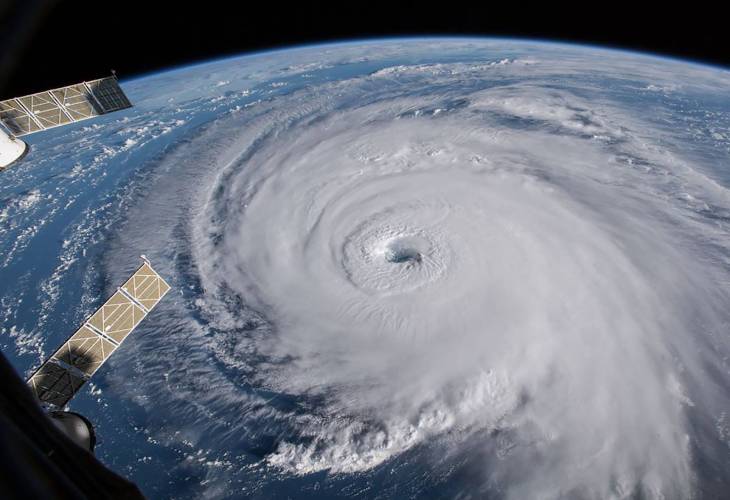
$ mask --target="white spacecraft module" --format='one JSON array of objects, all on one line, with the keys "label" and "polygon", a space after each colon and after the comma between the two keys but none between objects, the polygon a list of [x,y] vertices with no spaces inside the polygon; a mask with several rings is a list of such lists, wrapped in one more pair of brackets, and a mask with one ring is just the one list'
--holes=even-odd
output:
[{"label": "white spacecraft module", "polygon": [[131,107],[132,105],[118,84],[116,75],[21,97],[0,101],[0,170],[23,157],[27,150],[27,146],[19,137]]},{"label": "white spacecraft module", "polygon": [[108,300],[85,321],[82,325],[30,378],[27,383],[41,403],[62,409],[70,400],[158,303],[171,287],[154,270],[144,256],[144,263]]}]

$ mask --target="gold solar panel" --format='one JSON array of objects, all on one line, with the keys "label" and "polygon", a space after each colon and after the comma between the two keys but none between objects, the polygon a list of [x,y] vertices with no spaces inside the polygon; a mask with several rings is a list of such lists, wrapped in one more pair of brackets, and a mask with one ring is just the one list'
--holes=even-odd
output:
[{"label": "gold solar panel", "polygon": [[89,318],[88,324],[120,344],[139,323],[145,317],[146,313],[142,308],[135,304],[121,292],[117,291],[108,301]]},{"label": "gold solar panel", "polygon": [[170,289],[169,285],[153,270],[149,264],[145,263],[132,276],[129,280],[122,285],[121,289],[148,310],[152,309]]},{"label": "gold solar panel", "polygon": [[72,371],[53,362],[47,362],[29,379],[28,384],[39,400],[43,403],[51,404],[63,408],[87,380]]},{"label": "gold solar panel", "polygon": [[71,122],[71,118],[53,97],[50,92],[43,92],[19,98],[18,100],[36,119],[45,128],[51,128]]},{"label": "gold solar panel", "polygon": [[16,136],[20,136],[35,132],[42,130],[41,126],[23,107],[17,99],[11,99],[0,102],[0,120],[8,129],[12,133]]},{"label": "gold solar panel", "polygon": [[53,95],[62,105],[67,113],[76,121],[99,115],[102,111],[97,104],[89,94],[88,88],[82,83],[50,91]]},{"label": "gold solar panel", "polygon": [[14,136],[22,136],[32,133],[128,108],[132,106],[119,84],[115,76],[83,82],[52,90],[6,100],[0,102],[0,121]]},{"label": "gold solar panel", "polygon": [[113,342],[84,325],[70,338],[61,347],[52,357],[57,359],[68,365],[76,368],[87,376],[91,377],[94,373],[113,352],[118,347]]},{"label": "gold solar panel", "polygon": [[169,285],[153,270],[146,258],[144,264],[125,282],[124,287],[115,292],[28,380],[28,384],[41,402],[60,407],[65,406],[84,384],[118,348],[121,343],[170,289]]}]

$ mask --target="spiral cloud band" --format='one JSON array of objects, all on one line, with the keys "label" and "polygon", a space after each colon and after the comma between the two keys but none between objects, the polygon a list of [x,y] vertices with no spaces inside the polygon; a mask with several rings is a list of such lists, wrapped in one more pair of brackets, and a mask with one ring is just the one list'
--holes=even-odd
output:
[{"label": "spiral cloud band", "polygon": [[[461,42],[412,42],[403,49],[374,44],[385,56],[353,57],[360,47],[301,52],[301,68],[288,66],[288,83],[267,95],[247,82],[250,91],[222,96],[238,102],[156,161],[154,194],[142,196],[129,211],[157,210],[150,227],[125,229],[115,259],[133,245],[159,248],[176,263],[167,270],[184,294],[161,314],[164,334],[143,336],[128,353],[158,375],[118,390],[153,412],[150,395],[194,446],[226,451],[215,455],[231,466],[205,469],[211,495],[222,494],[220,481],[266,470],[270,478],[308,478],[326,471],[340,487],[351,477],[387,488],[386,470],[402,475],[400,495],[418,495],[441,483],[444,495],[457,495],[456,482],[474,494],[510,498],[687,498],[714,494],[729,484],[728,372],[730,180],[712,169],[727,163],[728,109],[714,112],[715,142],[701,142],[691,106],[720,106],[718,96],[730,90],[730,75],[719,70],[613,52],[472,42],[468,61]],[[332,68],[363,66],[324,81],[306,81],[301,72],[335,71],[306,65],[319,57],[332,58]],[[438,50],[444,61],[431,63],[421,55]]]}]

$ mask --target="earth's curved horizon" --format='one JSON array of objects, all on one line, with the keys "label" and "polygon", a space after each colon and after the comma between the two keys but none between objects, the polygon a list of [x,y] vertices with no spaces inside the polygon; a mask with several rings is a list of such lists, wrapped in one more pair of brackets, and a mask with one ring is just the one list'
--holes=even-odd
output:
[{"label": "earth's curved horizon", "polygon": [[458,37],[409,37],[316,44],[233,56],[121,80],[134,108],[28,137],[31,153],[0,176],[0,347],[21,374],[32,371],[146,254],[174,289],[71,404],[97,425],[99,458],[153,498],[310,497],[427,498],[715,498],[730,490],[730,341],[730,69],[612,48],[519,39]]},{"label": "earth's curved horizon", "polygon": [[337,40],[324,40],[291,45],[277,46],[219,56],[208,59],[203,58],[190,61],[155,70],[120,76],[121,84],[127,84],[173,71],[192,70],[200,66],[251,57],[274,56],[280,53],[301,50],[310,50],[351,45],[357,45],[435,41],[453,42],[458,41],[477,41],[540,45],[618,53],[623,53],[627,56],[634,56],[690,65],[719,71],[730,72],[730,66],[697,58],[676,56],[671,54],[631,48],[607,44],[594,43],[536,37],[532,38],[528,37],[492,36],[435,34],[433,35],[412,35],[360,38],[349,38]]}]

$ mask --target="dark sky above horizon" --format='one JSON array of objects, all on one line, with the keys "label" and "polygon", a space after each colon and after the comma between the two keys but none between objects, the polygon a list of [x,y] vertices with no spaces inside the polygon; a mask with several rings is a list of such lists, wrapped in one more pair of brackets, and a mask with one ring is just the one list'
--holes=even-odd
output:
[{"label": "dark sky above horizon", "polygon": [[431,3],[423,1],[377,2],[297,2],[290,6],[279,2],[240,2],[209,0],[194,2],[173,2],[129,0],[116,4],[94,0],[0,0],[0,98],[16,96],[105,75],[113,68],[123,78],[224,56],[301,44],[351,39],[406,35],[474,35],[522,37],[586,43],[655,53],[730,67],[730,31],[723,26],[724,16],[703,5],[681,10],[643,11],[636,7],[593,3],[568,9],[553,4],[537,6],[527,4],[474,2],[462,5],[458,2]]}]

